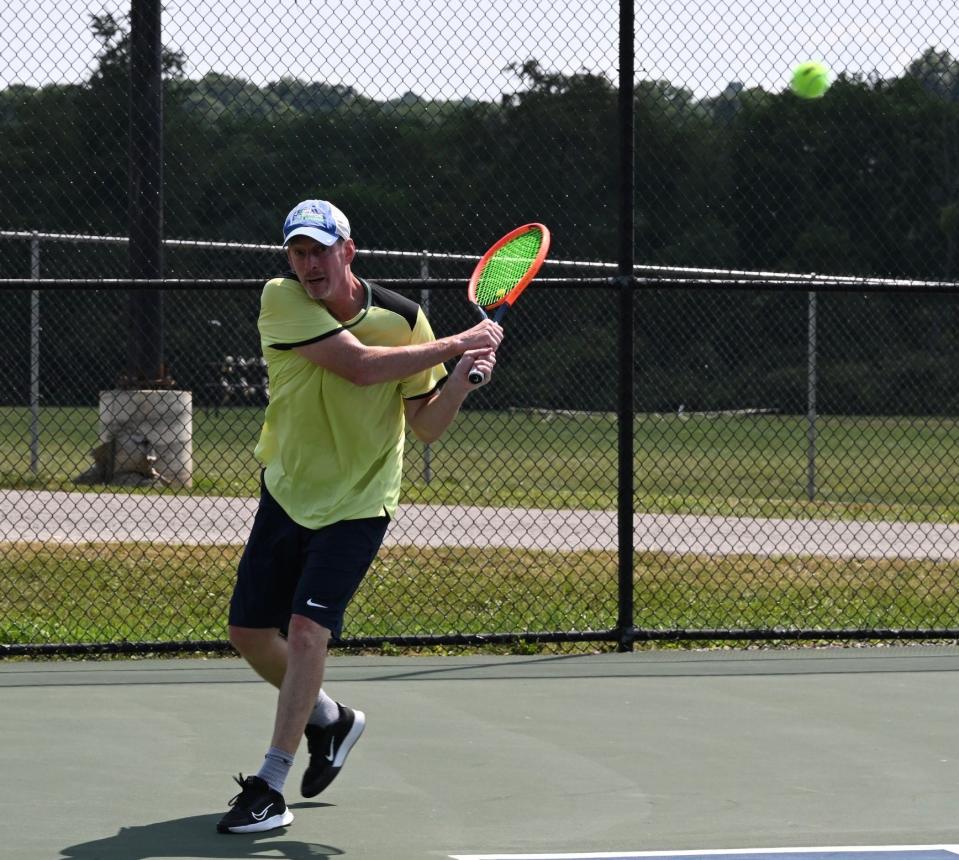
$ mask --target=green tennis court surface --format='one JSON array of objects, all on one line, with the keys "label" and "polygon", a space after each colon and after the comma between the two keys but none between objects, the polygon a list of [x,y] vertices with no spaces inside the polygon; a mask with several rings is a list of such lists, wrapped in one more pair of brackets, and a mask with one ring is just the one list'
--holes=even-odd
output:
[{"label": "green tennis court surface", "polygon": [[[256,772],[272,727],[274,693],[237,659],[0,663],[0,734],[3,752],[0,785],[0,855],[18,860],[123,860],[278,857],[299,860],[340,857],[410,860],[414,858],[653,857],[674,860],[712,856],[706,849],[734,849],[722,856],[754,860],[831,860],[950,860],[959,838],[959,773],[957,767],[959,648],[920,646],[776,651],[666,651],[574,656],[388,658],[335,655],[331,662],[328,691],[368,713],[368,728],[336,783],[312,802],[297,795],[306,750],[300,751],[285,795],[297,819],[287,829],[251,836],[221,836],[214,827],[236,790],[231,775]],[[762,846],[816,848],[802,854]],[[908,846],[859,849],[850,846]]]}]

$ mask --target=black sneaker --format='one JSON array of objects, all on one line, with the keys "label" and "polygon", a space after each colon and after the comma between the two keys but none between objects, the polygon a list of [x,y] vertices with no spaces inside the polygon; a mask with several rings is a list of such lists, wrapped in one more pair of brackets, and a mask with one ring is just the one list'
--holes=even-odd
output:
[{"label": "black sneaker", "polygon": [[216,827],[219,833],[246,833],[270,830],[290,824],[294,818],[293,814],[287,807],[282,795],[269,787],[265,780],[257,776],[249,776],[244,779],[241,773],[235,780],[241,788],[241,792],[229,801],[231,808],[221,819]]},{"label": "black sneaker", "polygon": [[304,773],[301,785],[302,795],[307,798],[315,796],[325,789],[336,777],[343,765],[348,754],[364,730],[366,717],[362,711],[355,710],[338,703],[339,719],[331,725],[323,727],[308,724],[305,730],[310,756],[308,767]]}]

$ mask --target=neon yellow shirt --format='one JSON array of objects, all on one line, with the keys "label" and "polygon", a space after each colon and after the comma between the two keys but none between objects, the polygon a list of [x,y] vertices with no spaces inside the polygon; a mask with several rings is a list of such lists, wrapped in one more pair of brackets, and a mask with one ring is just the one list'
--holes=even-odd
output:
[{"label": "neon yellow shirt", "polygon": [[258,324],[262,351],[268,366],[270,398],[255,455],[265,468],[264,480],[270,493],[295,522],[314,530],[337,521],[395,514],[400,494],[405,423],[403,400],[425,397],[434,391],[447,374],[442,364],[398,381],[360,387],[300,356],[292,349],[327,337],[347,329],[365,345],[396,346],[429,342],[435,338],[423,311],[415,302],[360,278],[366,292],[366,305],[356,317],[341,324],[320,302],[310,298],[292,272],[269,281],[264,287]]}]

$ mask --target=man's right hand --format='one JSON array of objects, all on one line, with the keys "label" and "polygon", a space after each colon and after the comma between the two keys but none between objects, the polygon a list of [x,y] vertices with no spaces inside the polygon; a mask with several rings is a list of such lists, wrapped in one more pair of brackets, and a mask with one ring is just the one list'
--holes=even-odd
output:
[{"label": "man's right hand", "polygon": [[461,348],[460,354],[472,349],[490,349],[495,351],[501,342],[504,334],[501,326],[490,320],[483,321],[458,335],[458,343]]}]

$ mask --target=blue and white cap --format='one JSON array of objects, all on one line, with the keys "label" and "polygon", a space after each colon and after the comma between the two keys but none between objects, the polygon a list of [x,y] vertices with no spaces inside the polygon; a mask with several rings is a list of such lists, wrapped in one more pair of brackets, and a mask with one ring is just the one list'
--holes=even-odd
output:
[{"label": "blue and white cap", "polygon": [[285,247],[294,236],[307,236],[327,246],[331,246],[340,238],[346,239],[350,237],[350,226],[348,220],[342,211],[327,201],[319,200],[306,200],[297,204],[286,218],[283,228],[283,243]]}]

